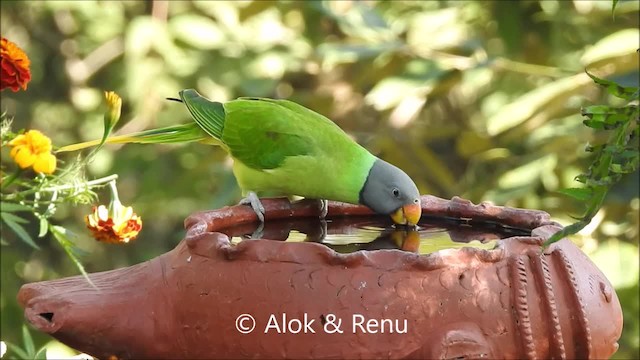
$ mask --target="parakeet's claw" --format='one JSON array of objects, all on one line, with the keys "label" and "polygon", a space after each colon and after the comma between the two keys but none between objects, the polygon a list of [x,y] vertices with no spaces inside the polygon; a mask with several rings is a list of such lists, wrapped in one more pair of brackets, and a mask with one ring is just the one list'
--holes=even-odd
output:
[{"label": "parakeet's claw", "polygon": [[250,205],[256,214],[261,223],[264,223],[265,219],[264,217],[265,209],[256,193],[250,190],[245,198],[242,199],[239,203],[239,205]]},{"label": "parakeet's claw", "polygon": [[264,221],[260,222],[258,226],[253,232],[251,236],[251,239],[262,239],[264,235]]},{"label": "parakeet's claw", "polygon": [[323,217],[320,221],[320,233],[319,242],[323,242],[325,238],[326,238],[328,234],[327,222]]},{"label": "parakeet's claw", "polygon": [[325,219],[327,214],[328,214],[328,200],[324,199],[321,199],[319,200],[320,204],[320,210],[321,212],[319,217],[323,220]]}]

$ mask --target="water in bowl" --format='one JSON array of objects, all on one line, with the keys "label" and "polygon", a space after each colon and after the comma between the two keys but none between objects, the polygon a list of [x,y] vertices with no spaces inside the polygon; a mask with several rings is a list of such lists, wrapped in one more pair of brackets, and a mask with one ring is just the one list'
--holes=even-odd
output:
[{"label": "water in bowl", "polygon": [[496,245],[497,240],[513,236],[530,236],[530,230],[511,227],[492,222],[461,219],[423,216],[417,228],[413,229],[402,226],[393,225],[387,217],[373,216],[365,217],[352,216],[329,219],[324,221],[314,218],[309,218],[266,221],[262,228],[257,224],[242,224],[220,230],[230,237],[233,244],[248,240],[261,238],[280,241],[321,243],[340,253],[349,253],[361,250],[397,249],[422,254],[426,254],[444,249],[468,247],[491,249]]}]

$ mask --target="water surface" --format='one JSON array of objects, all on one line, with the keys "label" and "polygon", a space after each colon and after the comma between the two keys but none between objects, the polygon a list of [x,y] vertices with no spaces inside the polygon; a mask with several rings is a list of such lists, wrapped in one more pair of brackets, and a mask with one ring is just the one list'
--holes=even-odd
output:
[{"label": "water surface", "polygon": [[531,231],[501,225],[493,222],[485,222],[466,219],[424,217],[415,229],[395,225],[386,217],[371,216],[367,217],[351,216],[331,219],[324,221],[314,218],[307,218],[292,220],[278,220],[266,221],[262,229],[256,224],[244,224],[220,230],[231,237],[232,244],[253,239],[260,238],[280,241],[301,242],[316,242],[321,243],[340,253],[347,253],[363,250],[398,249],[423,254],[434,252],[442,249],[470,247],[490,249],[495,246],[497,240],[513,236],[529,236]]}]

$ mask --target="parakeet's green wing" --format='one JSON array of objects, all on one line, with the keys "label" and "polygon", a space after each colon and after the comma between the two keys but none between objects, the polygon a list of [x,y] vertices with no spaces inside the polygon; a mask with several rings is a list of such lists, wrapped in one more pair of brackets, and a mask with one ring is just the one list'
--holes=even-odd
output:
[{"label": "parakeet's green wing", "polygon": [[223,104],[217,102],[213,102],[201,96],[194,89],[188,89],[180,91],[179,95],[196,123],[207,133],[211,136],[217,139],[221,139],[225,123],[226,116]]},{"label": "parakeet's green wing", "polygon": [[323,116],[294,103],[284,100],[245,98],[225,102],[221,111],[218,104],[203,98],[194,90],[184,90],[180,94],[199,127],[218,140],[234,159],[234,173],[243,191],[275,191],[284,194],[357,203],[359,199],[359,193],[376,158],[348,137],[335,123]]},{"label": "parakeet's green wing", "polygon": [[282,106],[279,101],[266,101],[262,99],[250,99],[244,98],[225,103],[226,118],[222,140],[234,158],[249,167],[258,170],[266,170],[279,168],[287,157],[294,156],[311,155],[313,147],[313,134],[306,130],[305,122],[308,120]]}]

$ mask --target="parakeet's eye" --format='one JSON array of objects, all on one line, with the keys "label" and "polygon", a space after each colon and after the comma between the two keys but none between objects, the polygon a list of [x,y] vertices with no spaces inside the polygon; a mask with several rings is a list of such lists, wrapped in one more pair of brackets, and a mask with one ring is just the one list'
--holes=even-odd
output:
[{"label": "parakeet's eye", "polygon": [[399,189],[395,188],[392,191],[393,195],[397,198],[399,198],[400,194],[400,193]]}]

